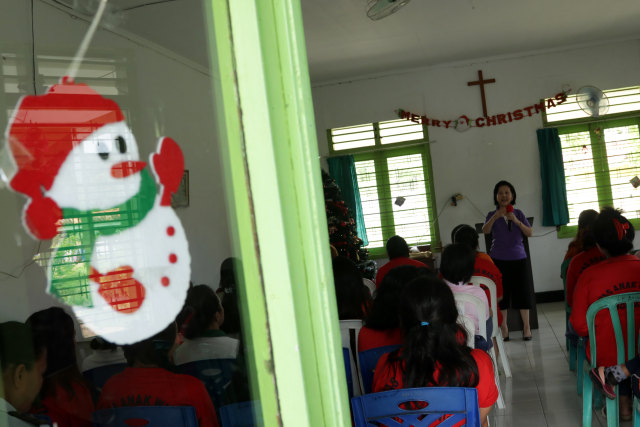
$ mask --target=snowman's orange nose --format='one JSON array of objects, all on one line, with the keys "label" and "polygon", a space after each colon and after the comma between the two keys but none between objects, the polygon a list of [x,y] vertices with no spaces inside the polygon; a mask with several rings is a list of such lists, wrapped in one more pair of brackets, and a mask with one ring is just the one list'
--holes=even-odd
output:
[{"label": "snowman's orange nose", "polygon": [[146,162],[140,161],[124,161],[116,164],[112,166],[111,171],[111,175],[115,178],[124,178],[139,172],[146,167]]}]

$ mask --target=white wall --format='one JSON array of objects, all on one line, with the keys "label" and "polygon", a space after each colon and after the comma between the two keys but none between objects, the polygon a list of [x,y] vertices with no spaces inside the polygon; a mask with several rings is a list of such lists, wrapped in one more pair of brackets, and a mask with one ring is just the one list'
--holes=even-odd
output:
[{"label": "white wall", "polygon": [[[139,145],[141,157],[146,159],[155,148],[158,137],[164,135],[173,137],[182,148],[185,156],[185,166],[190,172],[190,207],[177,209],[189,240],[192,263],[192,279],[196,284],[205,283],[217,287],[220,263],[231,253],[220,165],[217,153],[209,77],[200,69],[174,55],[166,54],[149,43],[141,43],[132,37],[127,38],[101,29],[96,35],[91,47],[96,52],[127,55],[132,64],[128,78],[134,121],[130,123]],[[19,277],[15,278],[0,273],[0,321],[12,319],[23,320],[33,311],[53,305],[53,299],[45,294],[45,279],[43,269],[33,263],[20,274],[21,266],[29,262],[38,247],[38,243],[26,235],[19,220],[25,198],[0,187],[0,272],[6,272]],[[89,24],[41,1],[34,1],[36,53],[54,52],[74,54]],[[30,60],[31,21],[30,2],[16,2],[3,0],[0,18],[0,46],[17,50]],[[6,118],[0,115],[0,127],[6,128]],[[0,107],[12,109],[13,105],[1,105],[3,101],[0,96]],[[167,32],[172,28],[167,24]]]},{"label": "white wall", "polygon": [[[313,88],[320,154],[328,155],[326,129],[397,118],[394,112],[398,108],[444,120],[455,119],[463,114],[473,118],[483,116],[478,86],[468,87],[467,82],[477,80],[477,71],[482,70],[485,78],[495,78],[497,83],[486,86],[488,115],[503,113],[534,104],[541,98],[550,97],[561,91],[564,85],[569,85],[574,91],[586,84],[606,89],[640,85],[640,41],[628,41],[558,52],[508,58],[490,59],[480,62],[433,67],[352,81],[321,85]],[[487,212],[493,209],[492,192],[494,184],[502,178],[512,182],[517,190],[517,205],[526,215],[535,217],[534,236],[530,241],[535,286],[536,292],[562,290],[562,283],[559,277],[560,265],[568,244],[569,239],[558,239],[553,228],[540,226],[542,218],[541,186],[538,149],[535,130],[542,127],[542,117],[538,115],[504,125],[471,129],[462,133],[449,129],[429,127],[437,212],[443,210],[440,219],[440,234],[444,243],[450,243],[450,231],[457,224],[483,222]],[[466,197],[455,207],[449,206],[449,198],[456,193],[461,193]]]}]

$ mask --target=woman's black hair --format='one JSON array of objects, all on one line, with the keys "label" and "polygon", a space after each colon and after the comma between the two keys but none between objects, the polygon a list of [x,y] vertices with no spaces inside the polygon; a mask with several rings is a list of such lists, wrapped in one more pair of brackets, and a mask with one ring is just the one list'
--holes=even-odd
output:
[{"label": "woman's black hair", "polygon": [[507,181],[503,180],[501,180],[494,186],[493,195],[493,202],[496,207],[500,206],[496,199],[498,192],[500,187],[504,186],[508,186],[512,195],[512,198],[511,205],[515,205],[516,203],[516,193],[515,188],[512,184]]},{"label": "woman's black hair", "polygon": [[71,397],[76,396],[72,383],[77,382],[85,384],[77,363],[75,339],[75,329],[72,317],[59,307],[52,307],[47,309],[36,312],[29,316],[25,323],[31,328],[34,340],[34,347],[37,349],[45,347],[47,351],[47,368],[43,376],[44,380],[40,395],[44,397],[55,394],[57,386],[60,386],[68,392]]},{"label": "woman's black hair", "polygon": [[578,230],[575,240],[581,243],[582,250],[587,250],[595,246],[596,242],[595,237],[593,233],[593,226],[598,216],[598,212],[592,209],[588,209],[581,212],[578,219]]},{"label": "woman's black hair", "polygon": [[467,244],[455,243],[446,246],[442,252],[441,259],[440,271],[444,279],[454,284],[462,282],[467,283],[472,276],[474,271],[475,257],[475,250],[470,248]]},{"label": "woman's black hair", "polygon": [[607,256],[613,257],[629,253],[633,247],[633,242],[635,235],[634,227],[619,211],[609,207],[601,210],[593,226],[593,232],[598,245],[607,252]]},{"label": "woman's black hair", "polygon": [[367,315],[365,325],[370,328],[378,330],[385,330],[399,327],[399,314],[400,296],[406,284],[411,280],[422,275],[428,275],[433,273],[427,268],[407,265],[396,267],[388,271],[375,293],[371,308]]},{"label": "woman's black hair", "polygon": [[236,272],[239,267],[237,258],[229,257],[222,262],[220,268],[220,278],[219,289],[223,290],[222,304],[225,314],[225,320],[221,328],[226,334],[241,334],[241,323],[237,288],[236,284],[237,280]]},{"label": "woman's black hair", "polygon": [[363,283],[361,274],[353,261],[341,256],[337,256],[332,261],[335,289],[338,311],[339,320],[356,319],[364,319],[367,307],[370,300],[370,296],[369,291]]},{"label": "woman's black hair", "polygon": [[185,304],[192,309],[190,318],[184,320],[185,326],[182,331],[186,339],[193,339],[199,337],[209,328],[217,313],[222,311],[222,306],[218,297],[211,287],[203,284],[192,287],[188,292]]},{"label": "woman's black hair", "polygon": [[409,257],[410,252],[409,247],[404,238],[400,236],[396,235],[388,239],[385,246],[389,259],[392,259],[402,257]]},{"label": "woman's black hair", "polygon": [[[471,349],[466,346],[466,331],[457,324],[458,313],[452,291],[443,281],[432,276],[421,276],[408,283],[401,296],[400,311],[401,324],[405,332],[405,338],[402,352],[395,351],[389,356],[390,363],[400,363],[404,360],[404,372],[403,381],[404,387],[446,386],[459,387],[476,387],[479,381],[478,368],[471,354]],[[433,378],[437,366],[439,378]]]},{"label": "woman's black hair", "polygon": [[150,365],[171,370],[172,366],[168,354],[175,341],[177,331],[176,324],[173,320],[166,328],[157,334],[151,337],[131,345],[122,346],[124,355],[129,365],[132,366],[137,362],[146,365]]},{"label": "woman's black hair", "polygon": [[465,244],[475,251],[478,247],[479,237],[477,232],[474,228],[469,225],[465,224],[461,224],[452,229],[451,237],[452,243],[460,243]]},{"label": "woman's black hair", "polygon": [[90,348],[93,350],[109,350],[114,351],[117,349],[117,345],[108,341],[101,337],[97,336],[91,340],[90,344]]}]

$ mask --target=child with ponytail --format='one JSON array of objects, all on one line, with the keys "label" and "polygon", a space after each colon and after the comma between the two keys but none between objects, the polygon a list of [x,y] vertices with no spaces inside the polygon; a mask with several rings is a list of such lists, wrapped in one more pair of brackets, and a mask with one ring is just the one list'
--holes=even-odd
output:
[{"label": "child with ponytail", "polygon": [[417,278],[408,283],[401,297],[400,321],[405,335],[403,346],[399,350],[386,354],[381,357],[375,370],[373,385],[373,392],[415,387],[475,387],[478,391],[478,397],[482,426],[487,426],[487,417],[498,396],[498,391],[495,383],[492,360],[484,351],[466,347],[466,330],[457,324],[458,313],[452,291],[442,280],[426,276]]},{"label": "child with ponytail", "polygon": [[[574,292],[570,322],[578,336],[588,336],[588,330],[586,314],[590,305],[602,297],[617,294],[640,291],[638,278],[640,278],[640,259],[631,254],[635,234],[633,225],[618,211],[612,208],[603,208],[592,227],[597,245],[606,259],[585,269],[578,279]],[[616,343],[610,316],[598,315],[595,320],[597,351],[597,366],[609,366],[617,364]],[[624,420],[630,420],[632,415],[630,385],[623,381],[620,388],[620,417]],[[626,310],[619,310],[623,333],[626,342]],[[638,325],[640,318],[640,311],[635,311],[635,324]],[[590,356],[590,343],[587,342],[586,355]]]}]

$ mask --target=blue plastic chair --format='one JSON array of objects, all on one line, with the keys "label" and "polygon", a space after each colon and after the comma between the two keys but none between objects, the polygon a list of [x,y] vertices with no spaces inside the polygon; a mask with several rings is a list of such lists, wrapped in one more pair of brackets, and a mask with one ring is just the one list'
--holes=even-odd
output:
[{"label": "blue plastic chair", "polygon": [[350,359],[351,361],[350,349],[342,347],[343,356],[345,367],[345,371],[347,386],[349,400],[353,397],[353,380]]},{"label": "blue plastic chair", "polygon": [[389,345],[375,348],[358,353],[358,356],[360,364],[360,371],[364,392],[366,394],[372,392],[372,384],[374,375],[374,371],[378,361],[383,354],[391,352],[400,347],[400,345]]},{"label": "blue plastic chair", "polygon": [[91,369],[86,371],[82,374],[84,378],[92,384],[100,391],[101,391],[104,385],[108,379],[117,374],[123,371],[127,366],[124,362],[119,364],[115,364],[102,366]]},{"label": "blue plastic chair", "polygon": [[233,369],[236,359],[208,359],[184,364],[176,366],[179,373],[186,374],[200,379],[204,384],[215,408],[220,408],[225,402],[225,393],[228,386],[230,385],[233,373]]},{"label": "blue plastic chair", "polygon": [[[596,315],[603,310],[608,310],[615,335],[617,351],[617,363],[620,364],[636,356],[637,350],[638,327],[635,323],[634,303],[640,303],[640,292],[630,292],[604,297],[591,304],[587,312],[587,322],[589,333],[591,363],[590,368],[597,368],[597,345],[594,325]],[[583,427],[590,427],[592,422],[593,392],[593,384],[586,370],[583,374]],[[616,385],[616,399],[606,399],[607,423],[609,427],[617,427],[619,423],[619,410],[618,388]],[[623,339],[622,326],[619,315],[618,308],[622,304],[626,309],[627,349],[625,353],[625,344]]]},{"label": "blue plastic chair", "polygon": [[450,427],[456,425],[475,427],[480,427],[481,423],[477,393],[476,388],[436,387],[425,387],[394,390],[355,397],[351,400],[355,427],[365,427],[378,426],[382,424],[389,426],[403,426],[426,427],[433,425],[437,425],[441,427]]},{"label": "blue plastic chair", "polygon": [[198,427],[198,422],[195,410],[192,406],[132,406],[128,407],[122,407],[105,409],[96,411],[92,414],[92,419],[94,427],[118,427],[147,426],[151,427],[160,426],[185,427]]},{"label": "blue plastic chair", "polygon": [[251,401],[247,402],[243,402],[226,405],[220,408],[220,422],[222,427],[252,427],[258,425],[262,425],[262,415],[258,406],[258,401]]}]

